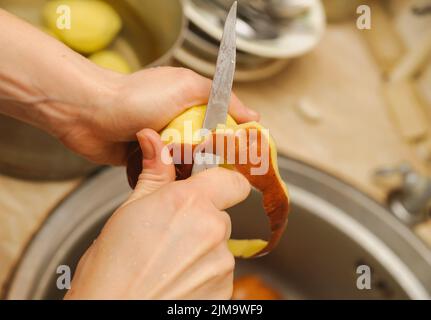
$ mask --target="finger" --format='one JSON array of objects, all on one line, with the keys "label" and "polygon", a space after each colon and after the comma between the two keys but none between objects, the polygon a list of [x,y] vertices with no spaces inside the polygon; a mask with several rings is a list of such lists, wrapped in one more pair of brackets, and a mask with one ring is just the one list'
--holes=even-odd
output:
[{"label": "finger", "polygon": [[188,181],[188,187],[198,189],[201,194],[208,196],[216,208],[220,210],[224,210],[237,204],[246,199],[251,189],[250,185],[247,179],[240,173],[222,168],[212,168],[191,177]]},{"label": "finger", "polygon": [[[235,263],[235,259],[224,242],[209,250],[192,260],[192,263],[187,265],[186,269],[183,265],[179,265],[180,269],[185,268],[171,279],[169,290],[160,290],[152,297],[158,299],[177,299],[208,298],[214,294],[214,290],[221,288],[227,289],[227,299],[231,297],[231,287],[233,283],[232,279]],[[220,281],[223,281],[223,285],[219,287]],[[223,298],[219,295],[218,299]],[[228,281],[231,281],[230,286]],[[199,291],[198,295],[195,293]],[[165,283],[165,288],[167,287]]]},{"label": "finger", "polygon": [[225,238],[226,241],[230,239],[232,231],[232,224],[230,216],[226,211],[222,211],[218,213],[217,213],[220,219],[223,220],[224,224],[226,225],[226,229]]},{"label": "finger", "polygon": [[[194,106],[208,103],[211,87],[211,80],[200,75],[188,69],[182,69],[180,77],[182,78],[182,86],[180,94],[182,95],[182,101],[181,106],[185,109]],[[236,95],[232,93],[232,95],[229,106],[229,113],[236,121],[240,123],[252,121],[258,121],[260,117],[258,113],[248,108],[240,101]]]},{"label": "finger", "polygon": [[129,199],[129,202],[143,197],[157,190],[163,186],[175,180],[175,169],[169,151],[161,140],[159,135],[153,129],[145,129],[136,134],[142,151],[143,156],[142,165],[143,169],[139,177],[135,189]]},{"label": "finger", "polygon": [[201,299],[212,300],[227,300],[232,298],[233,288],[233,282],[234,276],[233,272],[227,272],[227,273],[205,280],[201,285],[194,288],[189,289],[189,291],[182,294],[177,294],[170,299],[191,300],[197,300]]},{"label": "finger", "polygon": [[259,113],[253,110],[246,107],[237,96],[233,93],[232,94],[232,95],[229,107],[229,114],[239,123],[243,123],[253,121],[259,121],[260,117]]}]

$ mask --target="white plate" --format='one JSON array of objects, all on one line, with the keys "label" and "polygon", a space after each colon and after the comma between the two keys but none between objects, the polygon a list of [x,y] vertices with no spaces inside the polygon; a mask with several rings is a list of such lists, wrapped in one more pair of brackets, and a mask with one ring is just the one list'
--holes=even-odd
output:
[{"label": "white plate", "polygon": [[[319,41],[325,29],[325,16],[323,7],[320,0],[314,0],[314,2],[305,16],[296,19],[292,26],[283,29],[279,29],[280,36],[274,39],[248,39],[238,36],[237,41],[237,48],[245,52],[259,56],[271,58],[289,58],[299,56],[311,50]],[[219,17],[211,13],[211,11],[203,9],[198,6],[191,0],[184,0],[184,10],[187,18],[213,38],[220,40],[222,35],[223,27]]]},{"label": "white plate", "polygon": [[[189,27],[185,34],[185,39],[183,45],[191,52],[214,63],[216,61],[219,49],[219,45],[218,41],[201,34],[204,31],[196,30],[196,26],[191,27],[191,23],[189,23]],[[237,51],[236,58],[237,65],[248,66],[255,66],[264,64],[269,62],[274,59],[257,56],[247,53],[241,51]]]},{"label": "white plate", "polygon": [[[269,77],[281,71],[287,65],[289,60],[285,59],[280,60],[278,59],[273,59],[267,63],[254,68],[241,68],[241,66],[237,64],[234,77],[235,81],[245,82],[261,80]],[[209,61],[193,53],[183,46],[183,47],[177,49],[174,54],[175,58],[182,64],[206,76],[213,77],[215,70],[215,63]]]}]

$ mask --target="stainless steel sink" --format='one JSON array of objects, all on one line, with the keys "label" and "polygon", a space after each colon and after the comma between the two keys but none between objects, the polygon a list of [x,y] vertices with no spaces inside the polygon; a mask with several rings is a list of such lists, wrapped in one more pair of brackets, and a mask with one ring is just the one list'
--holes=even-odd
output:
[{"label": "stainless steel sink", "polygon": [[[263,258],[237,261],[236,274],[259,274],[289,299],[313,298],[330,299],[336,298],[343,299],[429,299],[431,295],[431,252],[410,230],[391,215],[389,211],[351,187],[328,175],[296,161],[280,158],[279,162],[281,175],[289,186],[292,203],[291,213],[287,232],[276,250]],[[74,268],[79,258],[97,235],[106,220],[119,204],[126,198],[130,191],[126,181],[124,169],[115,168],[103,171],[85,183],[55,210],[35,237],[24,254],[10,282],[6,297],[12,299],[59,299],[66,293],[56,288],[56,267],[64,263]],[[266,238],[267,222],[260,205],[260,194],[253,192],[245,202],[230,210],[233,223],[233,236],[237,238],[262,236]],[[358,265],[367,265],[372,269],[370,290],[359,290],[356,285],[358,275],[356,271]]]}]

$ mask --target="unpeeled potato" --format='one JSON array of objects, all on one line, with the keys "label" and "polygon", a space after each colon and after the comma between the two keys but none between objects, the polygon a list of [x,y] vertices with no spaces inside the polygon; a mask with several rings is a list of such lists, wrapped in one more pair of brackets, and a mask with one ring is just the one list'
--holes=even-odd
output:
[{"label": "unpeeled potato", "polygon": [[54,38],[58,40],[59,40],[57,35],[52,31],[48,28],[43,26],[38,26],[40,30]]},{"label": "unpeeled potato", "polygon": [[131,73],[131,68],[125,59],[118,53],[114,51],[110,50],[105,50],[96,53],[90,56],[89,59],[98,65],[104,68],[121,73],[126,74]]},{"label": "unpeeled potato", "polygon": [[[71,48],[83,54],[90,54],[105,48],[111,43],[122,27],[122,22],[120,17],[110,5],[102,1],[96,0],[56,0],[45,3],[42,14],[44,21],[47,27],[58,36],[58,38]],[[61,5],[70,8],[70,29],[66,29],[61,23],[64,13],[63,11],[56,12],[58,8],[62,8]]]},{"label": "unpeeled potato", "polygon": [[[213,145],[217,145],[217,137],[225,139],[227,133],[237,130],[242,130],[246,133],[247,143],[239,143],[236,136],[234,148],[236,159],[240,152],[249,151],[254,146],[251,139],[251,132],[257,133],[257,140],[264,141],[269,148],[269,152],[257,163],[252,163],[250,159],[244,163],[235,160],[234,164],[225,165],[226,168],[240,172],[247,178],[251,185],[261,192],[263,196],[263,208],[269,219],[271,234],[269,241],[258,239],[231,239],[228,244],[230,250],[235,257],[249,258],[263,255],[271,251],[278,243],[287,225],[287,219],[289,208],[289,200],[288,191],[279,174],[277,162],[277,155],[275,143],[264,128],[256,122],[237,124],[232,117],[228,116],[226,125],[221,126],[204,139],[196,132],[201,129],[205,116],[206,106],[197,106],[187,110],[169,123],[160,133],[163,142],[170,146],[174,157],[177,180],[188,178],[191,174],[193,164],[187,163],[183,158],[185,150],[194,150],[200,144],[212,139]],[[130,154],[128,159],[127,170],[130,185],[134,188],[138,180],[138,177],[142,170],[142,153],[138,146]],[[267,172],[261,175],[255,175],[251,173],[251,168],[259,167],[263,161],[269,164]],[[224,156],[228,154],[227,149],[228,144],[224,143]],[[187,134],[186,126],[190,128],[193,134]],[[247,148],[240,150],[241,146]]]}]

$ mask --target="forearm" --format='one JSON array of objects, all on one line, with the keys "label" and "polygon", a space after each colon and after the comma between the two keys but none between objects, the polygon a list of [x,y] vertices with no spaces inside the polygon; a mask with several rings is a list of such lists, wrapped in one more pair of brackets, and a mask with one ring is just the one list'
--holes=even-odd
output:
[{"label": "forearm", "polygon": [[73,51],[55,39],[27,23],[0,9],[0,113],[8,115],[39,127],[55,135],[59,135],[58,129],[67,125],[91,112],[92,105],[99,103],[99,99],[105,98],[111,91],[109,78],[117,76],[111,72],[105,71],[96,66],[84,57]]}]

